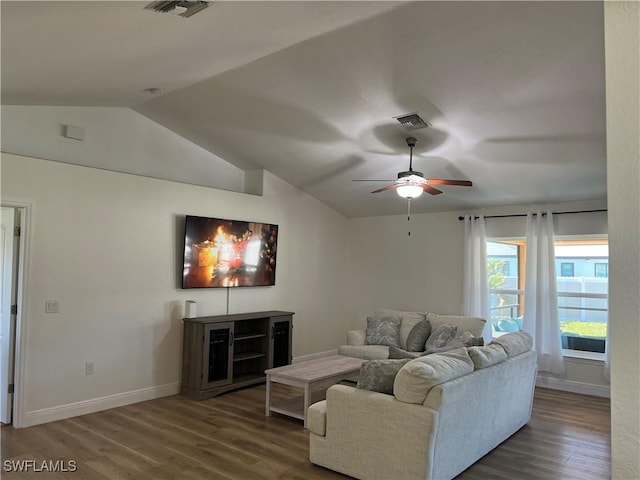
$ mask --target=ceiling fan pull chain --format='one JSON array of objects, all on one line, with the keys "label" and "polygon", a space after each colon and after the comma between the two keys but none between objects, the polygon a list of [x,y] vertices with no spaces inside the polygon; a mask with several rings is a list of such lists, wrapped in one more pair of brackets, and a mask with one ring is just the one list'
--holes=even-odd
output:
[{"label": "ceiling fan pull chain", "polygon": [[[410,212],[411,198],[408,198],[408,222],[410,222]],[[410,228],[408,228],[408,236],[410,236],[411,235]]]}]

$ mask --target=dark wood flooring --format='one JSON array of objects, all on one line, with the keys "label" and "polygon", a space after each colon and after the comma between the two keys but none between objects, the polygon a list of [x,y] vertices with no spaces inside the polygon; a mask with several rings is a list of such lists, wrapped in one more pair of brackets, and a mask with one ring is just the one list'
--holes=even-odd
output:
[{"label": "dark wood flooring", "polygon": [[[177,395],[23,429],[1,428],[2,477],[6,479],[75,480],[220,479],[224,480],[319,479],[343,479],[347,477],[311,464],[308,460],[308,434],[301,421],[278,415],[264,417],[264,385],[225,394],[199,403]],[[610,478],[610,400],[545,389],[536,389],[532,421],[512,437],[460,475],[457,479],[551,480],[555,479],[598,480]],[[16,460],[34,460],[39,469],[44,461],[58,469],[76,466],[75,472],[24,472],[8,471],[7,466]],[[291,394],[290,386],[274,385],[274,395],[283,397]]]}]

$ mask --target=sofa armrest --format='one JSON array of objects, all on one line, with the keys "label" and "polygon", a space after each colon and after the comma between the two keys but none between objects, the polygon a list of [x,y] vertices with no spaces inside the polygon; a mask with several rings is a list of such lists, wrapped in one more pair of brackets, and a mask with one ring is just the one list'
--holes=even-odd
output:
[{"label": "sofa armrest", "polygon": [[346,340],[348,345],[357,346],[365,345],[366,333],[364,329],[360,329],[356,330],[351,330],[347,332],[347,336]]},{"label": "sofa armrest", "polygon": [[326,432],[321,445],[316,442],[317,437],[313,434],[310,454],[311,462],[334,469],[339,465],[339,471],[358,478],[385,479],[391,478],[420,479],[430,478],[431,467],[428,461],[432,457],[438,416],[438,412],[427,406],[400,402],[393,396],[342,385],[334,385],[328,389],[326,403]]},{"label": "sofa armrest", "polygon": [[395,431],[399,436],[396,440],[413,435],[423,439],[428,435],[428,431],[435,426],[438,412],[432,408],[419,404],[412,404],[399,401],[392,395],[338,384],[330,387],[327,392],[324,408],[327,419],[327,435],[333,434],[342,435],[347,429],[344,422],[352,423],[359,426],[359,430],[369,427],[370,431],[377,430],[381,433],[377,438],[391,440],[391,436]]},{"label": "sofa armrest", "polygon": [[317,435],[324,436],[326,433],[326,400],[322,400],[313,404],[308,408],[307,417],[307,422],[309,431]]}]

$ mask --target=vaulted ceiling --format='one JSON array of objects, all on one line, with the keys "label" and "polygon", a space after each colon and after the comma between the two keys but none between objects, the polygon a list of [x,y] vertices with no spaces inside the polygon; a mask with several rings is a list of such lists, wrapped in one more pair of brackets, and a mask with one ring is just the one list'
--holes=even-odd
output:
[{"label": "vaulted ceiling", "polygon": [[[190,18],[144,10],[145,2],[16,2],[2,1],[2,103],[18,105],[122,106],[131,108],[245,170],[264,168],[349,216],[398,214],[406,211],[406,203],[392,191],[370,194],[385,182],[356,182],[352,179],[392,179],[409,165],[405,136],[417,137],[413,166],[427,177],[473,180],[473,187],[443,186],[443,195],[424,195],[412,202],[412,212],[423,212],[475,207],[606,198],[605,82],[603,9],[602,2],[426,2],[327,2],[323,1],[249,2],[217,2]],[[432,126],[407,132],[393,117],[417,111]],[[143,91],[149,88],[162,89],[154,94]]]}]

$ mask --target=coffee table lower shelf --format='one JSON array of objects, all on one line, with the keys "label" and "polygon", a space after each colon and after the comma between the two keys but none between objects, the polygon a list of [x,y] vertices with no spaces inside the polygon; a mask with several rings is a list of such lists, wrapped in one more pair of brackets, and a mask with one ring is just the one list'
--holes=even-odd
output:
[{"label": "coffee table lower shelf", "polygon": [[[334,355],[266,370],[266,391],[265,414],[268,417],[274,412],[303,420],[305,428],[307,427],[307,410],[310,405],[325,398],[327,387],[346,379],[350,379],[359,372],[363,360],[339,355]],[[298,397],[272,402],[271,397],[271,391],[272,383],[279,383],[303,389],[304,395]]]},{"label": "coffee table lower shelf", "polygon": [[[305,419],[304,394],[284,400],[274,401],[270,406],[270,411],[299,419],[304,421]],[[317,402],[324,400],[326,396],[326,391],[322,390],[311,392],[309,403],[310,405]]]}]

